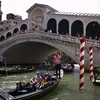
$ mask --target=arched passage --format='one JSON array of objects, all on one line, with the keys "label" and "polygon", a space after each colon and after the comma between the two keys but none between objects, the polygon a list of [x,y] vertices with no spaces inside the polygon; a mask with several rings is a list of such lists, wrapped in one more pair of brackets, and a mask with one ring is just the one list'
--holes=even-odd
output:
[{"label": "arched passage", "polygon": [[5,38],[6,37],[2,36],[0,37],[0,41],[4,40]]},{"label": "arched passage", "polygon": [[26,24],[22,24],[20,29],[22,33],[23,32],[26,30],[27,30],[27,25]]},{"label": "arched passage", "polygon": [[71,35],[73,36],[77,36],[77,35],[81,36],[83,33],[83,25],[82,21],[78,20],[77,20],[73,22],[71,28]]},{"label": "arched passage", "polygon": [[98,22],[92,21],[94,22],[91,22],[87,25],[86,30],[86,36],[89,37],[93,38],[93,39],[97,36],[99,39],[100,35],[100,26]]},{"label": "arched passage", "polygon": [[69,33],[69,22],[65,19],[64,19],[60,21],[58,26],[58,30],[59,34],[67,35],[65,34],[68,33]]},{"label": "arched passage", "polygon": [[41,29],[42,28],[43,20],[43,11],[41,9],[37,9],[33,12],[32,17],[32,21],[31,22],[33,30],[36,26]]},{"label": "arched passage", "polygon": [[11,36],[11,32],[8,32],[6,36],[6,38],[10,37]]},{"label": "arched passage", "polygon": [[56,33],[56,20],[53,18],[49,19],[49,20],[47,24],[47,30],[52,30],[52,33]]},{"label": "arched passage", "polygon": [[19,31],[18,28],[16,28],[13,30],[13,34],[15,34]]}]

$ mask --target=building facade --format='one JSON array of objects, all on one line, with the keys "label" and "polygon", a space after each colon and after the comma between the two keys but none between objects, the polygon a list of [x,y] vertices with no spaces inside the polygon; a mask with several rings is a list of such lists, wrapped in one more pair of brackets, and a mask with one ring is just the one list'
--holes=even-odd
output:
[{"label": "building facade", "polygon": [[41,29],[42,29],[46,31],[50,31],[50,30],[54,33],[66,35],[77,36],[81,36],[83,35],[87,37],[87,38],[91,38],[93,39],[98,38],[99,40],[100,36],[100,15],[98,14],[84,13],[80,13],[60,12],[51,7],[47,5],[41,4],[35,4],[27,10],[28,15],[28,19],[29,27],[30,29],[34,29],[36,25],[37,26]]},{"label": "building facade", "polygon": [[[17,23],[14,23],[9,25],[8,21],[9,19],[5,22],[4,23],[8,24],[7,29],[5,32],[1,33],[2,36],[4,34],[6,36],[5,34],[8,34],[9,31],[11,35],[12,34],[22,31],[23,32],[27,30],[31,31],[38,27],[40,31],[48,31],[57,34],[68,35],[73,36],[77,36],[79,37],[83,35],[87,37],[87,38],[98,39],[100,38],[100,14],[81,13],[64,12],[60,12],[53,8],[47,5],[41,4],[39,4],[35,3],[34,5],[29,8],[26,12],[28,13],[28,18],[24,20],[20,20],[20,22],[18,25],[17,21],[18,23],[19,22],[17,17],[17,20],[16,18],[12,20],[12,22],[15,22],[16,19],[16,22]],[[13,26],[15,27],[10,27],[8,31],[8,26]],[[4,27],[6,26],[0,25],[0,27]],[[1,23],[2,25],[2,20]],[[11,19],[9,20],[11,21]],[[20,19],[20,16],[19,18]],[[2,28],[1,29],[2,31]]]}]

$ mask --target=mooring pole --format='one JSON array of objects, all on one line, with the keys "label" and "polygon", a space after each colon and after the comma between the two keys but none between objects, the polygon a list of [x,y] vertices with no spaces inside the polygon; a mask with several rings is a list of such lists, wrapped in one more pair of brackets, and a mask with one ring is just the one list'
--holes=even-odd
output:
[{"label": "mooring pole", "polygon": [[85,37],[84,36],[80,38],[80,78],[79,89],[84,89],[84,61],[85,47]]},{"label": "mooring pole", "polygon": [[89,53],[90,57],[89,55],[90,65],[90,80],[93,80],[93,48],[91,44],[89,47]]}]

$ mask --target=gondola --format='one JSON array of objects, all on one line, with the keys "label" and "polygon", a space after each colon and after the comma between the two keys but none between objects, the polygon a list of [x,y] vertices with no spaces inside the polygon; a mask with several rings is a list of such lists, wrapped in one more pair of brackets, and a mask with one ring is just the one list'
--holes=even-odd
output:
[{"label": "gondola", "polygon": [[55,74],[51,76],[51,80],[50,83],[43,86],[37,90],[35,90],[31,87],[29,87],[31,86],[26,84],[28,83],[21,85],[23,87],[19,88],[17,87],[20,85],[17,85],[21,83],[20,82],[16,84],[16,89],[12,90],[8,92],[7,92],[2,89],[0,89],[0,100],[37,100],[41,99],[41,98],[49,93],[55,89],[61,80],[64,74],[62,69],[61,72],[61,78],[57,78]]},{"label": "gondola", "polygon": [[74,65],[70,64],[69,65],[65,65],[61,68],[65,71],[63,72],[73,72],[74,70]]},{"label": "gondola", "polygon": [[42,87],[38,90],[35,90],[24,85],[23,88],[24,89],[17,89],[17,88],[14,90],[7,92],[1,90],[0,93],[0,98],[3,98],[1,99],[0,100],[38,100],[49,93],[50,92],[54,90],[57,86],[59,83],[61,79],[57,78],[52,78],[52,82],[51,80],[50,84],[47,85]]},{"label": "gondola", "polygon": [[93,73],[94,79],[92,79],[93,84],[98,85],[100,86],[100,67],[93,67]]},{"label": "gondola", "polygon": [[12,69],[6,70],[0,70],[0,74],[6,74],[4,75],[9,74],[18,74],[22,73],[31,72],[35,70],[37,69],[35,68],[26,69],[28,68],[22,68],[24,69],[16,70],[10,70]]}]

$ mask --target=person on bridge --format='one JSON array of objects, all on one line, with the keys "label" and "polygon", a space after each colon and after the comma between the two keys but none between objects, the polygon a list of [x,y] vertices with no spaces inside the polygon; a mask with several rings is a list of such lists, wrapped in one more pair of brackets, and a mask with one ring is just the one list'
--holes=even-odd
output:
[{"label": "person on bridge", "polygon": [[54,65],[56,68],[56,73],[57,77],[61,78],[60,75],[61,63],[61,56],[58,51],[57,51],[54,56],[54,60],[52,61],[54,61]]},{"label": "person on bridge", "polygon": [[37,25],[35,28],[35,32],[36,30],[38,33],[39,29]]}]

